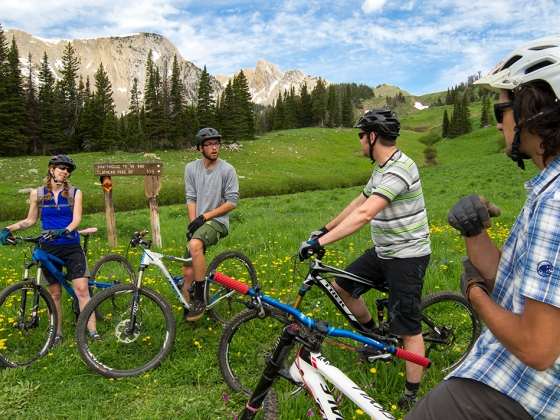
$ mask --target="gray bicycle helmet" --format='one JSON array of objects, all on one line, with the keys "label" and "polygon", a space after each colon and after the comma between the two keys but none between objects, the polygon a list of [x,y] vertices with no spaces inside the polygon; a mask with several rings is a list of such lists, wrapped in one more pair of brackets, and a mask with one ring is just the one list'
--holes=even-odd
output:
[{"label": "gray bicycle helmet", "polygon": [[204,142],[210,139],[216,139],[221,143],[222,136],[220,135],[216,129],[207,127],[209,128],[204,128],[200,130],[199,131],[196,136],[196,145],[199,146],[203,145]]},{"label": "gray bicycle helmet", "polygon": [[60,164],[65,165],[69,167],[69,171],[70,173],[76,169],[76,165],[73,160],[73,159],[68,156],[63,154],[59,154],[52,157],[49,161],[49,166],[54,165],[58,165]]},{"label": "gray bicycle helmet", "polygon": [[370,132],[372,131],[377,133],[384,138],[388,140],[396,140],[400,133],[400,122],[396,114],[390,110],[370,110],[362,116],[354,127],[362,129],[364,131]]}]

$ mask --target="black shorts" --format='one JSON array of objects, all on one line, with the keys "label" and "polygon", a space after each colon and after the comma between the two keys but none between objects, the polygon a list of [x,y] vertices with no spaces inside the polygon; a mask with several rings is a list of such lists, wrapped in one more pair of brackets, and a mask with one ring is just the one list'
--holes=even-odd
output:
[{"label": "black shorts", "polygon": [[[86,259],[81,244],[77,243],[77,244],[64,245],[62,246],[58,245],[43,244],[41,248],[44,251],[55,256],[64,261],[66,270],[68,280],[72,280],[85,277],[89,279],[90,275]],[[57,283],[55,276],[44,266],[43,273],[47,283],[52,284]],[[57,270],[62,271],[62,267],[60,264],[52,262]]]},{"label": "black shorts", "polygon": [[421,333],[421,304],[423,281],[426,269],[430,259],[430,255],[420,257],[383,259],[377,255],[374,247],[366,251],[344,270],[371,281],[369,285],[342,278],[334,279],[338,285],[354,297],[358,298],[372,288],[382,287],[386,282],[389,291],[389,332],[396,335],[416,335]]}]

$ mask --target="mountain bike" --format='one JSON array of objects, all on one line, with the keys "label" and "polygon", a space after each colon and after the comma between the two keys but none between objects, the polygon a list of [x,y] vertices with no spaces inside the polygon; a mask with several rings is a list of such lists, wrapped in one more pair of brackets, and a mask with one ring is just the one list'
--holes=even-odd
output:
[{"label": "mountain bike", "polygon": [[[327,322],[310,318],[298,310],[269,297],[261,291],[253,289],[220,273],[211,273],[210,278],[245,295],[249,295],[254,303],[264,311],[274,308],[276,312],[285,314],[291,321],[285,325],[265,361],[265,366],[246,406],[237,420],[253,419],[277,380],[284,378],[301,388],[305,388],[315,402],[323,419],[342,419],[342,415],[332,392],[333,387],[354,402],[364,413],[377,420],[394,418],[386,410],[334,365],[322,354],[323,344],[328,337],[339,337],[356,341],[365,345],[361,349],[370,362],[379,361],[386,362],[395,357],[415,363],[427,368],[432,364],[430,360],[392,345],[383,337],[374,336],[370,338],[350,331],[329,326]],[[278,412],[278,408],[272,406],[276,399],[269,399],[264,407],[267,412],[262,414],[265,419],[272,419]],[[296,345],[298,349],[294,359],[288,370],[284,367]],[[252,370],[261,369],[258,365],[253,364]],[[333,386],[328,385],[325,379]]]},{"label": "mountain bike", "polygon": [[[80,312],[78,300],[70,281],[65,273],[56,269],[53,263],[64,265],[63,261],[41,249],[41,245],[53,239],[53,232],[49,231],[37,236],[24,237],[18,236],[8,236],[8,243],[15,245],[19,242],[26,242],[34,244],[30,261],[27,261],[27,251],[25,255],[23,281],[8,286],[0,292],[0,365],[7,367],[17,367],[27,365],[44,356],[52,345],[56,334],[58,316],[53,299],[45,286],[41,283],[44,268],[50,271],[72,299],[72,308],[77,320]],[[88,283],[91,297],[98,291],[109,288],[122,281],[130,282],[135,278],[130,276],[117,279],[96,279],[95,274],[104,271],[103,264],[95,264]],[[89,236],[98,230],[94,228],[89,228],[78,232],[83,238],[83,251],[87,255]],[[127,261],[122,267],[127,267],[133,275],[134,271]],[[103,319],[105,315],[96,311],[96,319]],[[33,278],[32,267],[37,267]],[[117,259],[121,256],[111,256]]]},{"label": "mountain bike", "polygon": [[[276,332],[294,320],[286,317],[286,311],[278,311],[274,307],[263,305],[258,297],[247,302],[247,309],[241,312],[230,321],[220,335],[217,352],[219,369],[225,381],[233,391],[251,395],[258,380],[254,375],[255,364],[258,363],[262,366],[270,355],[275,343]],[[421,303],[422,334],[425,345],[425,355],[433,360],[433,368],[448,373],[463,362],[472,348],[481,331],[481,321],[466,299],[459,293],[451,291],[441,291],[423,297]],[[340,317],[343,316],[345,323],[359,333],[371,338],[379,337],[398,346],[402,346],[401,337],[390,335],[388,327],[388,288],[386,284],[376,288],[385,295],[376,299],[378,329],[374,331],[367,330],[356,318],[331,285],[334,277],[342,277],[366,284],[365,279],[337,268],[324,264],[321,260],[326,252],[324,248],[311,263],[292,307],[299,310],[305,296],[313,286],[317,286],[329,299],[335,307],[335,313],[329,312],[329,324],[341,324]],[[358,352],[346,352],[342,355],[339,349],[358,350],[350,344],[333,340],[324,341],[323,351],[329,358],[340,360],[344,358],[349,365],[356,366],[356,359],[367,360],[369,355]],[[250,339],[256,345],[247,345]]]},{"label": "mountain bike", "polygon": [[[78,321],[76,332],[77,345],[81,357],[91,369],[109,378],[117,378],[134,376],[157,367],[170,353],[174,342],[176,331],[176,320],[171,306],[163,296],[145,284],[155,284],[155,280],[149,280],[145,271],[149,265],[154,265],[160,270],[184,311],[188,311],[191,305],[182,294],[182,277],[178,276],[174,278],[164,264],[164,260],[182,263],[190,262],[191,260],[154,252],[150,249],[152,241],[144,238],[147,231],[133,233],[130,243],[132,247],[144,247],[136,280],[133,284],[124,284],[98,294],[85,307]],[[245,308],[246,297],[207,278],[205,288],[205,297],[208,315],[223,324],[239,311]],[[240,281],[257,287],[257,274],[249,258],[237,251],[230,250],[219,254],[208,265],[207,272],[218,270]],[[105,321],[97,323],[97,330],[103,339],[103,342],[90,342],[87,326],[88,318],[96,311],[106,314]]]}]

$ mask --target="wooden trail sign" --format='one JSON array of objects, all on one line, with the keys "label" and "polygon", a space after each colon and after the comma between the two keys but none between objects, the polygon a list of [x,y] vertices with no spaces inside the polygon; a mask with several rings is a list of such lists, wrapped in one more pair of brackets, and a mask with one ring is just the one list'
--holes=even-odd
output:
[{"label": "wooden trail sign", "polygon": [[145,194],[149,200],[153,244],[161,248],[162,246],[157,197],[161,187],[161,176],[163,172],[163,163],[151,162],[144,162],[142,163],[102,163],[94,164],[94,175],[100,176],[101,183],[104,190],[106,213],[109,246],[113,247],[117,246],[117,240],[115,218],[114,204],[112,196],[112,191],[114,184],[111,178],[114,176],[144,176],[145,184]]}]

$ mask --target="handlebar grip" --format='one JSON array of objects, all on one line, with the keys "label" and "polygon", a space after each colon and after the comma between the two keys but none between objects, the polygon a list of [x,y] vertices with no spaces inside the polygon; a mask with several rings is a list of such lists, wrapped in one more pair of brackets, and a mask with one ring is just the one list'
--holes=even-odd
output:
[{"label": "handlebar grip", "polygon": [[426,358],[400,348],[395,349],[397,350],[395,356],[402,359],[409,361],[422,366],[426,368],[430,367],[432,363],[430,359]]},{"label": "handlebar grip", "polygon": [[209,276],[211,279],[216,281],[227,287],[245,295],[250,291],[250,286],[237,281],[225,275],[215,271],[213,271]]}]

